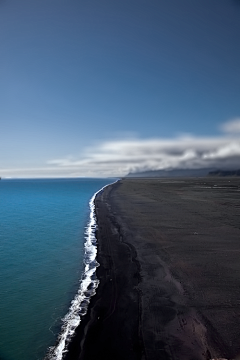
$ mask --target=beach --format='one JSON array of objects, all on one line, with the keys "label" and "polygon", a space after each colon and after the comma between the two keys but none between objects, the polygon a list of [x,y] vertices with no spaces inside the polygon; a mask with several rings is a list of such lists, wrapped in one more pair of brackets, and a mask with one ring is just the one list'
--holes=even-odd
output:
[{"label": "beach", "polygon": [[107,187],[97,195],[95,202],[98,228],[97,232],[98,250],[97,259],[100,265],[97,269],[97,276],[100,282],[96,295],[92,297],[88,311],[77,330],[65,358],[85,360],[92,359],[130,359],[165,360],[170,359],[193,360],[220,358],[237,359],[240,354],[240,263],[239,259],[240,243],[239,217],[240,213],[240,180],[236,177],[209,177],[207,178],[174,178],[124,179]]}]

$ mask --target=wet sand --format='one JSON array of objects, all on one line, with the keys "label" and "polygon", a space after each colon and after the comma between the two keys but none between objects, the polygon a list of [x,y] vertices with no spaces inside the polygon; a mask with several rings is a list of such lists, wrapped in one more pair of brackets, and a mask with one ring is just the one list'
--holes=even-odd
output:
[{"label": "wet sand", "polygon": [[240,178],[219,178],[182,179],[124,179],[106,189],[96,197],[96,209],[98,220],[98,259],[100,266],[97,271],[100,284],[96,295],[92,298],[88,312],[78,329],[75,337],[70,345],[66,359],[79,359],[83,360],[98,359],[108,360],[129,359],[165,360],[169,359],[190,360],[220,358],[237,359],[240,353]]}]

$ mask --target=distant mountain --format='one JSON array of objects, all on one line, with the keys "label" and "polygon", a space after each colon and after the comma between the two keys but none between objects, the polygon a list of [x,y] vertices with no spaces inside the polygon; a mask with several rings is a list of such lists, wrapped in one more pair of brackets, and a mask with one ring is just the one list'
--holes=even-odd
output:
[{"label": "distant mountain", "polygon": [[152,170],[148,171],[140,172],[129,173],[126,177],[201,177],[208,176],[209,172],[212,172],[216,169],[210,168],[205,168],[201,169],[182,169],[162,170]]},{"label": "distant mountain", "polygon": [[240,176],[240,170],[214,170],[216,171],[211,171],[209,172],[209,176]]}]

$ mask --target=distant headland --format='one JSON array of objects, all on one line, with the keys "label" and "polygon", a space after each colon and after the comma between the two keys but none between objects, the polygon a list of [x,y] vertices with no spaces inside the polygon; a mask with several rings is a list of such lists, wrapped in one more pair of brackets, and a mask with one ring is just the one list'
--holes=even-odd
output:
[{"label": "distant headland", "polygon": [[137,172],[131,172],[125,176],[128,178],[145,178],[149,177],[152,178],[159,177],[163,178],[176,177],[195,177],[216,176],[240,176],[240,169],[238,170],[224,170],[213,168],[204,168],[200,169],[178,169],[156,170],[152,170]]},{"label": "distant headland", "polygon": [[212,176],[240,176],[240,169],[238,170],[218,170],[209,172],[209,175]]}]

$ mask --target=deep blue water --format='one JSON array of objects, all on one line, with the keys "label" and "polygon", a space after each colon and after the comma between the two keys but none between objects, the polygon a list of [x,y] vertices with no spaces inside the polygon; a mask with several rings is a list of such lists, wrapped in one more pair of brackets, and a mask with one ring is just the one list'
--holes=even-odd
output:
[{"label": "deep blue water", "polygon": [[61,320],[68,311],[70,304],[78,289],[83,269],[85,229],[89,220],[89,201],[95,192],[107,184],[112,183],[113,179],[57,179],[29,180],[0,180],[0,187],[0,328],[0,360],[28,360],[43,359],[49,346],[53,346],[61,329]]}]

